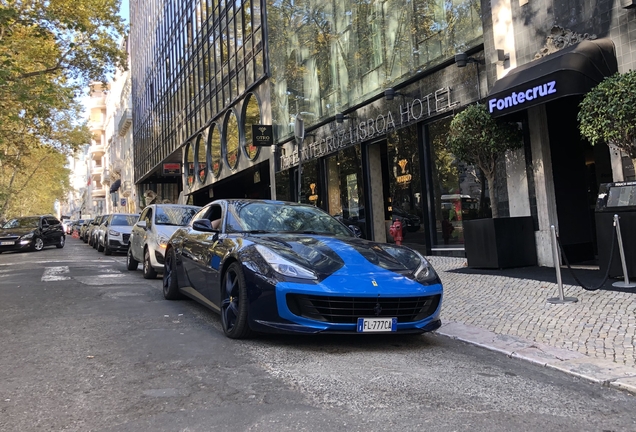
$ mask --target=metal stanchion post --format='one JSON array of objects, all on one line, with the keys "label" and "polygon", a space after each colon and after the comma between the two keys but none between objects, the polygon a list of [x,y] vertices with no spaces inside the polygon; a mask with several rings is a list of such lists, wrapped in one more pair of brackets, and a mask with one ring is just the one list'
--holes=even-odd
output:
[{"label": "metal stanchion post", "polygon": [[622,267],[623,272],[624,280],[623,282],[616,282],[612,284],[613,287],[626,288],[636,288],[636,283],[630,283],[626,262],[620,227],[619,217],[616,213],[614,216],[614,225],[616,229],[617,237]]},{"label": "metal stanchion post", "polygon": [[579,300],[575,297],[564,297],[564,293],[561,272],[560,263],[561,265],[557,241],[555,225],[551,225],[552,248],[553,252],[553,259],[556,271],[557,282],[559,291],[559,297],[548,298],[547,302],[554,304],[560,304],[573,303]]}]

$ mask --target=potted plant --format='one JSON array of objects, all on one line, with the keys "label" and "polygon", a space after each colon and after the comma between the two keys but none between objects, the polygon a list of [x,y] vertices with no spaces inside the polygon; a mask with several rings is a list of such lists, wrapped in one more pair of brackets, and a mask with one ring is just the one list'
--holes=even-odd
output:
[{"label": "potted plant", "polygon": [[578,117],[581,135],[593,145],[600,143],[605,143],[616,147],[624,152],[631,158],[634,167],[636,170],[636,71],[631,71],[622,74],[617,73],[605,79],[586,94],[580,105]]},{"label": "potted plant", "polygon": [[492,268],[501,268],[531,265],[536,265],[536,250],[532,217],[513,217],[499,218],[498,199],[496,192],[497,172],[497,161],[509,150],[516,150],[523,146],[522,133],[517,123],[500,121],[491,116],[484,104],[474,104],[457,114],[452,120],[447,141],[447,146],[457,159],[478,166],[486,179],[491,204],[492,218],[468,220],[463,222],[465,249],[469,267]]}]

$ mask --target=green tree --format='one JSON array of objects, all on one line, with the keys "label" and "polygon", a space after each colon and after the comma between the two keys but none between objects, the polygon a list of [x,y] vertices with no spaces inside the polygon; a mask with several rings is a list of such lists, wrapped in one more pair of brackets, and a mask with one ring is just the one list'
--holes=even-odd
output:
[{"label": "green tree", "polygon": [[617,73],[605,79],[586,94],[580,105],[580,110],[578,116],[582,136],[589,140],[591,144],[604,143],[614,145],[629,155],[636,168],[636,71],[630,71],[623,74]]},{"label": "green tree", "polygon": [[7,218],[35,214],[54,213],[53,203],[57,199],[63,199],[70,190],[69,177],[70,172],[66,165],[67,160],[65,155],[51,148],[37,148],[22,157],[22,163],[33,168],[28,170],[8,169],[6,165],[0,167],[0,191],[11,191],[9,196],[0,195],[2,208],[0,214],[1,218]]},{"label": "green tree", "polygon": [[455,116],[451,122],[447,142],[448,148],[458,159],[479,166],[487,180],[493,218],[498,217],[497,199],[495,189],[497,160],[508,150],[514,150],[523,147],[521,130],[516,123],[505,122],[494,119],[489,113],[485,105],[477,104],[470,106]]},{"label": "green tree", "polygon": [[[119,48],[119,42],[126,29],[122,19],[118,16],[119,0],[83,0],[79,3],[72,0],[3,0],[0,4],[0,169],[10,178],[31,174],[39,168],[30,164],[30,157],[41,148],[49,148],[68,155],[90,140],[88,128],[79,121],[82,110],[76,99],[94,79],[102,81],[117,67],[126,67],[126,53]],[[10,200],[15,198],[14,181],[0,185],[0,214],[8,209]]]}]

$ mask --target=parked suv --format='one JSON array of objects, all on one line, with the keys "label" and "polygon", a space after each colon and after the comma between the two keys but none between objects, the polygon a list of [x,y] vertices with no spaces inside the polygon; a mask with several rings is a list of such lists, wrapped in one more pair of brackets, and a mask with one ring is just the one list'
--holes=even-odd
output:
[{"label": "parked suv", "polygon": [[42,216],[36,216],[22,217],[10,219],[1,226],[0,231],[0,252],[8,251],[25,250],[39,251],[48,245],[55,245],[59,248],[63,248],[65,244],[65,235],[64,228],[58,219],[51,215],[44,215]]},{"label": "parked suv", "polygon": [[143,276],[147,279],[155,278],[158,272],[163,272],[165,252],[167,243],[172,234],[181,226],[187,225],[195,214],[199,211],[202,207],[174,204],[153,204],[146,207],[141,214],[137,223],[133,226],[131,235],[130,244],[127,255],[127,270],[136,270],[139,262],[143,262]]},{"label": "parked suv", "polygon": [[133,214],[116,213],[110,215],[101,226],[98,236],[98,251],[103,251],[105,255],[110,255],[114,252],[126,252],[129,246],[129,239],[132,227],[138,221],[139,215]]}]

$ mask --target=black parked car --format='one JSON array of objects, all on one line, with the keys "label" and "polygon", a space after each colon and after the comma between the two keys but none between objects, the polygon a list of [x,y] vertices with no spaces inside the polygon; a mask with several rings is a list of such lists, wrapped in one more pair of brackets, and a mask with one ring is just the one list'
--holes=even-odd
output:
[{"label": "black parked car", "polygon": [[24,250],[41,251],[46,245],[54,245],[58,248],[63,248],[65,243],[65,235],[64,228],[58,219],[50,215],[44,215],[42,216],[34,216],[14,218],[7,221],[0,229],[0,252]]}]

